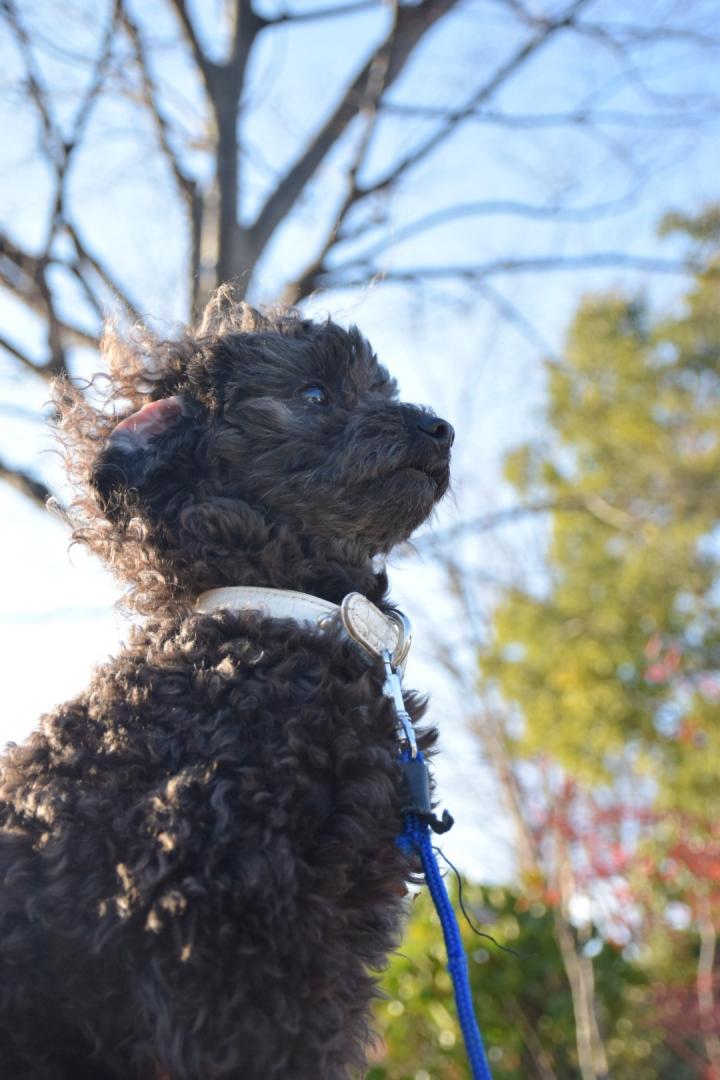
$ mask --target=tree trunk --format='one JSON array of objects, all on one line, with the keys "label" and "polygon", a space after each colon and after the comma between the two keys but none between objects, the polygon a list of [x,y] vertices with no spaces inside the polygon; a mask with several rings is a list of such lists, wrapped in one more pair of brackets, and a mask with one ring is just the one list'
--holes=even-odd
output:
[{"label": "tree trunk", "polygon": [[579,1069],[583,1080],[601,1080],[609,1076],[607,1058],[595,1015],[595,986],[592,959],[579,953],[573,928],[561,910],[555,910],[555,936],[562,958],[571,991],[576,1030],[576,1043]]},{"label": "tree trunk", "polygon": [[720,1037],[718,1033],[715,1014],[716,1010],[714,988],[715,961],[717,941],[717,933],[712,916],[712,912],[707,888],[704,884],[698,886],[696,893],[697,899],[697,915],[700,944],[696,978],[698,1006],[703,1039],[711,1071],[708,1075],[708,1080],[720,1080]]},{"label": "tree trunk", "polygon": [[[572,888],[571,870],[564,846],[558,845],[558,874],[561,886],[561,906],[555,911],[555,936],[571,992],[576,1029],[576,1042],[579,1067],[583,1080],[601,1080],[609,1075],[607,1058],[596,1015],[595,987],[593,961],[579,952],[574,930],[566,915],[567,905]],[[505,806],[515,826],[519,868],[522,877],[546,878],[537,845],[523,813],[522,796],[513,767],[509,749],[499,721],[489,714],[481,721],[481,734],[485,748],[499,783]]]}]

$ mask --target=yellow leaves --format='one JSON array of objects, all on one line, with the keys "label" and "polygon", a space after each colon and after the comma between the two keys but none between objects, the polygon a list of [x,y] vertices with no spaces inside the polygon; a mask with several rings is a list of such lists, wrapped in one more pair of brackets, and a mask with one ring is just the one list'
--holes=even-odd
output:
[{"label": "yellow leaves", "polygon": [[525,445],[508,454],[504,463],[504,475],[507,481],[519,491],[523,493],[534,480],[533,466],[535,456],[533,446]]}]

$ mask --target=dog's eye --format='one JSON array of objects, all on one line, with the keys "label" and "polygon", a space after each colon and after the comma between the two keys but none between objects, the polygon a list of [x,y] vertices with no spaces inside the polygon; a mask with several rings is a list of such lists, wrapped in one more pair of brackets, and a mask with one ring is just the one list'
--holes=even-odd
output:
[{"label": "dog's eye", "polygon": [[314,405],[327,405],[329,401],[328,395],[324,387],[318,384],[311,384],[303,389],[300,393],[304,400],[308,403]]}]

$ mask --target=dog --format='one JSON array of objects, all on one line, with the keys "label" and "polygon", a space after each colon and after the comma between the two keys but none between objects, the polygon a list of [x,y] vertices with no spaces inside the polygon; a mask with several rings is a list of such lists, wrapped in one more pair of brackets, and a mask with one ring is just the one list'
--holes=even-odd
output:
[{"label": "dog", "polygon": [[[384,690],[384,667],[332,620],[322,628],[252,610],[197,610],[198,595],[226,586],[294,591],[335,605],[358,593],[391,618],[383,557],[425,521],[448,489],[452,427],[429,410],[400,402],[395,383],[357,329],[303,318],[292,310],[257,312],[224,287],[211,301],[200,326],[171,340],[109,337],[104,348],[111,369],[103,408],[66,383],[56,399],[76,495],[68,511],[75,539],[100,556],[127,588],[126,600],[140,616],[126,647],[96,671],[86,691],[47,716],[24,744],[9,746],[0,769],[0,1061],[7,1080],[340,1080],[365,1070],[377,977],[402,930],[405,884],[418,869],[397,843],[404,800],[395,712]],[[422,718],[425,701],[409,692],[406,705],[415,724]],[[424,751],[433,747],[437,732],[422,724],[417,737]]]}]

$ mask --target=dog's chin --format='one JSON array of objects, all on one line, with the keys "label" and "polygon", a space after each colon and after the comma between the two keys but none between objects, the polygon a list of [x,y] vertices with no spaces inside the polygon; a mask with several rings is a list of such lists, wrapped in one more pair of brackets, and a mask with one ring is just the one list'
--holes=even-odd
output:
[{"label": "dog's chin", "polygon": [[[301,508],[297,504],[297,491],[291,491],[285,503],[276,502],[269,515],[279,514],[287,520],[295,520],[306,535],[356,541],[374,553],[386,553],[409,537],[431,514],[435,506],[447,491],[449,480],[448,465],[430,470],[413,465],[398,467],[360,483],[338,490],[315,487],[314,497],[304,501]],[[265,514],[269,509],[266,501]]]},{"label": "dog's chin", "polygon": [[427,514],[429,514],[436,503],[440,501],[447,492],[449,484],[449,470],[448,466],[426,469],[416,466],[402,467],[394,474],[423,504],[428,501],[428,507]]},{"label": "dog's chin", "polygon": [[435,506],[447,489],[447,476],[439,476],[414,466],[401,468],[374,481],[368,488],[376,508],[377,521],[387,525],[387,540],[385,546],[389,548],[407,539],[431,514]]},{"label": "dog's chin", "polygon": [[429,471],[416,466],[405,466],[393,471],[378,479],[377,484],[381,490],[391,492],[401,499],[409,495],[423,502],[428,500],[432,503],[436,502],[439,479]]}]

